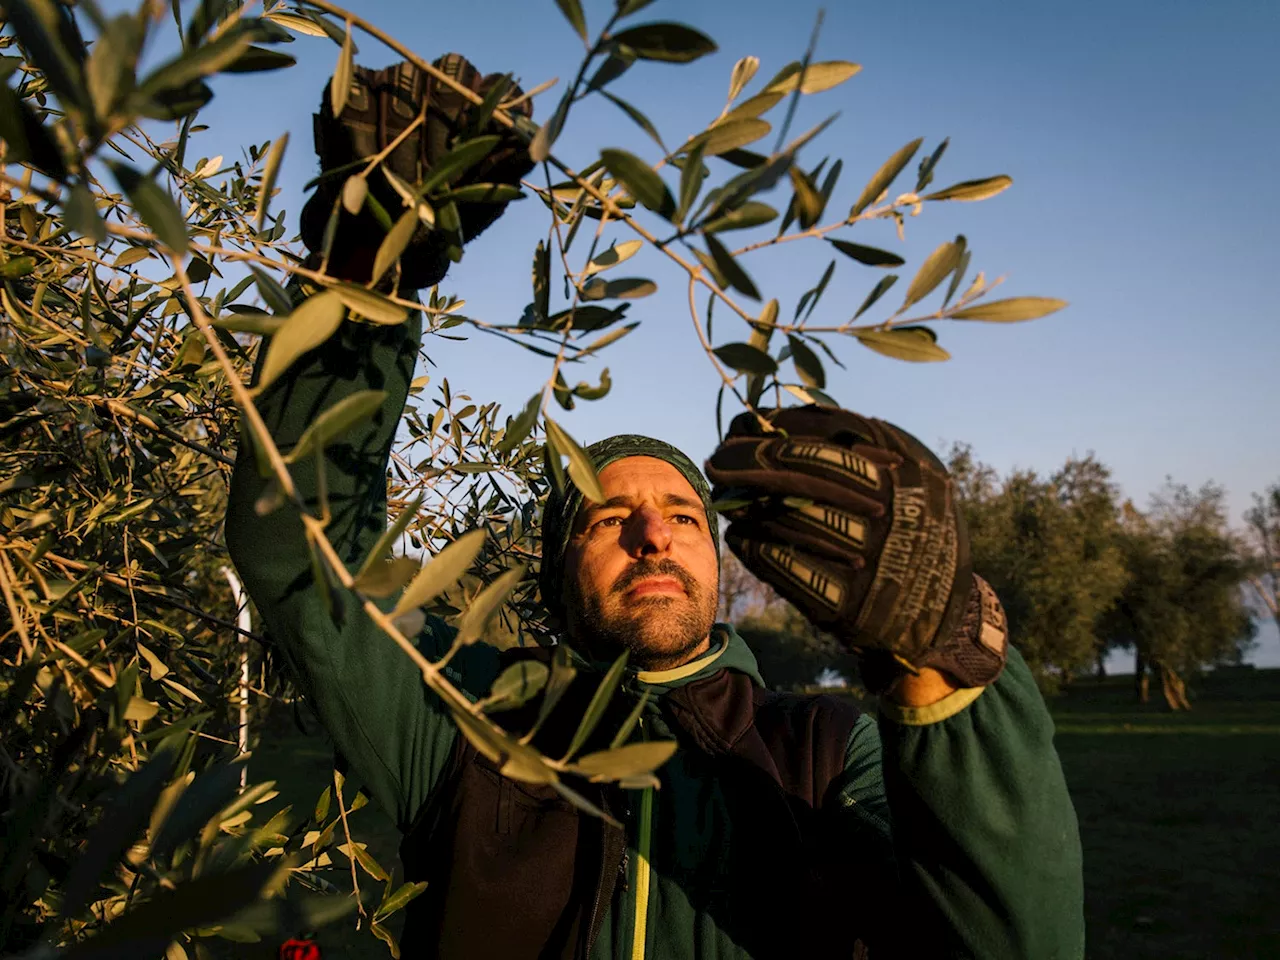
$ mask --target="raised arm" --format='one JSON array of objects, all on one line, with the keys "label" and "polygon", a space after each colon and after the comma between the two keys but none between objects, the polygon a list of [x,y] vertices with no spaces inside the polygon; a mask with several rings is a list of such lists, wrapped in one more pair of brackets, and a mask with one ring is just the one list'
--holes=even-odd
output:
[{"label": "raised arm", "polygon": [[1083,956],[1082,872],[1077,823],[1053,743],[1051,720],[1028,669],[1009,644],[1004,616],[994,592],[970,571],[967,538],[946,469],[919,441],[890,424],[816,405],[773,412],[768,431],[752,416],[739,416],[707,466],[718,497],[737,501],[725,539],[745,565],[798,607],[814,623],[864,653],[864,681],[882,696],[878,739],[857,728],[846,758],[842,839],[851,856],[879,863],[879,881],[855,883],[874,903],[871,955],[1006,958]]},{"label": "raised arm", "polygon": [[[364,613],[354,597],[335,589],[333,613],[326,609],[299,513],[292,503],[259,512],[269,485],[258,473],[250,442],[242,438],[229,501],[226,534],[230,554],[274,641],[280,645],[333,740],[397,824],[407,827],[436,783],[458,736],[445,707],[426,687],[410,659]],[[391,448],[405,404],[421,337],[421,320],[417,314],[401,325],[381,326],[347,320],[327,343],[303,355],[258,398],[257,405],[277,446],[286,454],[322,413],[358,391],[381,390],[386,395],[377,414],[324,449],[325,480],[331,517],[326,533],[347,568],[357,569],[387,525],[386,473]],[[340,115],[334,116],[327,88],[316,121],[316,146],[322,169],[338,174],[324,177],[302,211],[302,237],[312,251],[321,250],[333,210],[340,219],[331,239],[329,274],[356,283],[368,283],[385,230],[364,200],[355,214],[346,211],[342,183],[362,161],[378,155],[401,183],[418,184],[470,131],[471,100],[411,64],[402,63],[378,72],[356,67]],[[450,235],[418,225],[394,270],[402,297],[439,282],[460,248],[497,219],[506,205],[501,202],[456,202],[459,229]],[[440,189],[471,183],[515,184],[531,166],[524,143],[505,135],[469,167],[457,167]],[[496,668],[496,652],[475,644],[451,663],[452,678],[471,693],[486,689]],[[436,69],[481,96],[506,78],[482,77],[466,59],[451,53],[435,62]],[[377,169],[367,176],[368,194],[395,218],[417,216]],[[320,506],[315,457],[291,467],[304,509],[317,516]],[[417,644],[432,659],[448,646],[447,627],[429,618]]]},{"label": "raised arm", "polygon": [[[360,609],[354,597],[336,594],[334,616],[324,608],[299,513],[291,503],[261,515],[256,506],[269,484],[259,475],[250,443],[243,437],[229,499],[226,533],[229,552],[272,638],[285,652],[301,690],[310,699],[334,741],[377,800],[402,826],[411,819],[446,761],[456,735],[445,709],[426,688],[411,661]],[[401,326],[377,327],[347,322],[327,344],[305,355],[258,399],[258,406],[278,447],[286,454],[320,413],[359,390],[386,390],[386,399],[377,415],[324,451],[331,521],[326,533],[348,567],[357,568],[386,526],[386,470],[390,450],[412,376],[420,334],[420,320],[415,316]],[[319,513],[314,458],[291,469],[300,495],[310,512]],[[420,640],[430,656],[437,638],[428,628]]]}]

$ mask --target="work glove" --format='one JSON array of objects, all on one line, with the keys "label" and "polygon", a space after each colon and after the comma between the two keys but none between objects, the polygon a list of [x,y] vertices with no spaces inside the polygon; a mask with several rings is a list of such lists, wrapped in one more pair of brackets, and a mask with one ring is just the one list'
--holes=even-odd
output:
[{"label": "work glove", "polygon": [[794,605],[815,625],[864,655],[864,681],[879,693],[905,670],[939,669],[960,687],[981,687],[995,680],[1003,668],[1008,646],[1004,615],[994,591],[971,571],[968,539],[951,479],[941,461],[917,439],[893,425],[834,408],[813,405],[760,412],[770,430],[752,412],[739,415],[705,467],[719,508],[730,522],[725,535],[728,546],[749,570]]},{"label": "work glove", "polygon": [[[345,182],[411,126],[425,108],[425,120],[414,127],[382,163],[402,185],[400,190],[380,169],[371,170],[367,178],[368,193],[395,221],[408,206],[401,189],[417,189],[455,146],[483,135],[499,135],[499,141],[481,160],[432,190],[438,197],[441,187],[472,187],[457,200],[429,198],[435,214],[434,228],[421,221],[400,260],[400,290],[428,287],[443,278],[450,262],[460,259],[463,246],[499,218],[508,203],[503,194],[533,168],[527,147],[532,101],[524,100],[510,110],[525,136],[492,121],[492,101],[510,101],[523,95],[519,87],[500,74],[483,75],[460,54],[448,54],[434,62],[435,67],[487,100],[483,108],[408,61],[378,71],[354,67],[345,106],[335,117],[327,83],[319,113],[314,116],[313,133],[322,173],[315,192],[302,209],[302,238],[312,252],[321,252],[331,215],[339,209],[331,256],[334,262],[366,261],[368,268],[387,231],[365,202],[354,216],[340,205]],[[487,191],[477,185],[498,185]]]}]

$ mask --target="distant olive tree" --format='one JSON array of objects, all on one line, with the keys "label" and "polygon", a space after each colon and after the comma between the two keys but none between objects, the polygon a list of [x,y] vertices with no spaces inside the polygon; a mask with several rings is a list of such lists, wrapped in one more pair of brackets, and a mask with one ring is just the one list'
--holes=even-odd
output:
[{"label": "distant olive tree", "polygon": [[1249,571],[1249,582],[1256,594],[1257,599],[1280,628],[1280,483],[1272,485],[1264,494],[1254,494],[1254,506],[1246,513],[1247,535],[1252,555]]},{"label": "distant olive tree", "polygon": [[1150,674],[1158,675],[1167,705],[1174,710],[1191,709],[1185,680],[1206,666],[1239,662],[1251,644],[1256,628],[1243,591],[1247,566],[1227,520],[1224,491],[1211,483],[1196,491],[1170,482],[1153,500],[1146,514],[1126,503],[1120,542],[1129,579],[1110,614],[1103,620],[1103,635],[1111,644],[1134,649],[1137,699],[1147,701]]},{"label": "distant olive tree", "polygon": [[1069,459],[1057,472],[1044,479],[1033,471],[1019,470],[1001,479],[990,467],[977,461],[969,447],[957,444],[949,453],[949,466],[956,480],[970,537],[974,568],[998,591],[1009,618],[1011,637],[1047,691],[1096,663],[1100,655],[1099,622],[1115,602],[1127,578],[1119,542],[1119,506],[1108,468],[1092,456]]},{"label": "distant olive tree", "polygon": [[[643,250],[688,290],[690,348],[701,351],[720,386],[716,423],[729,403],[831,402],[825,390],[837,340],[911,362],[947,360],[934,321],[1028,321],[1064,306],[1046,297],[989,298],[997,283],[969,273],[971,252],[963,236],[939,245],[912,274],[899,301],[886,308],[904,258],[851,240],[868,220],[905,224],[931,202],[984,200],[1011,185],[1004,175],[933,187],[947,143],[908,142],[845,194],[842,159],[810,159],[831,118],[798,135],[790,129],[798,99],[836,88],[859,72],[856,63],[801,57],[758,84],[755,56],[732,65],[725,107],[700,130],[666,131],[609,89],[626,72],[692,61],[716,51],[711,38],[681,23],[635,20],[649,0],[618,0],[592,32],[578,0],[556,0],[572,31],[548,61],[572,78],[538,126],[509,111],[517,95],[504,83],[474,108],[472,129],[423,184],[393,183],[404,202],[398,210],[376,204],[367,182],[386,177],[380,153],[345,171],[339,202],[354,211],[367,204],[387,229],[369,286],[345,284],[326,273],[328,245],[310,266],[275,195],[288,137],[246,146],[198,122],[222,73],[289,69],[292,43],[313,58],[332,42],[337,110],[360,43],[378,41],[448,85],[454,82],[375,25],[324,0],[254,6],[230,0],[140,4],[135,12],[108,16],[91,0],[0,0],[0,308],[0,593],[8,624],[0,638],[0,949],[75,957],[97,949],[127,955],[204,956],[215,938],[242,941],[317,925],[349,911],[396,952],[386,920],[421,890],[372,859],[348,817],[366,801],[338,775],[310,810],[281,809],[270,781],[241,789],[234,726],[240,698],[237,612],[221,572],[227,562],[220,526],[236,443],[251,443],[274,485],[259,510],[301,510],[314,560],[314,589],[359,603],[455,714],[461,730],[514,777],[556,784],[569,797],[584,777],[645,784],[674,747],[549,759],[503,731],[491,715],[564,680],[569,664],[504,674],[481,703],[468,701],[412,643],[423,608],[457,618],[460,641],[546,642],[536,588],[538,504],[550,488],[571,482],[598,498],[599,484],[585,456],[551,413],[603,398],[626,367],[614,346],[645,320],[641,300],[658,287],[649,277],[616,277],[616,268]],[[334,333],[344,320],[398,325],[414,311],[424,316],[425,349],[463,329],[527,347],[530,401],[513,414],[442,379],[420,376],[391,462],[389,534],[356,570],[340,561],[326,535],[327,512],[307,513],[294,493],[293,466],[324,451],[379,406],[372,392],[327,410],[288,456],[275,447],[256,409],[247,374],[262,349],[267,380]],[[421,221],[457,241],[457,203],[524,192],[548,208],[547,232],[533,243],[531,299],[520,317],[473,317],[458,293],[429,290],[421,301],[379,292]],[[552,151],[576,104],[604,97],[655,141],[649,157],[604,147],[572,163]],[[752,279],[748,265],[782,243],[801,243],[830,257],[789,315]],[[469,173],[503,135],[520,137],[539,166],[519,191],[470,182]],[[855,310],[822,299],[839,263],[880,272]],[[141,51],[167,39],[174,55],[141,73]],[[285,692],[271,672],[253,696],[272,699]],[[399,597],[390,613],[374,600]]]}]

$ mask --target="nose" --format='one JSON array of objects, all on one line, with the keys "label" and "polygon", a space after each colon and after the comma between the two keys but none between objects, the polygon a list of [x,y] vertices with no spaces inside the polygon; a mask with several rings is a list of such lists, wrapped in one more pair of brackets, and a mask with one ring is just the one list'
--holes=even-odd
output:
[{"label": "nose", "polygon": [[671,530],[661,512],[649,506],[645,505],[634,511],[628,519],[621,539],[623,548],[631,555],[637,557],[665,553],[669,548],[672,541]]}]

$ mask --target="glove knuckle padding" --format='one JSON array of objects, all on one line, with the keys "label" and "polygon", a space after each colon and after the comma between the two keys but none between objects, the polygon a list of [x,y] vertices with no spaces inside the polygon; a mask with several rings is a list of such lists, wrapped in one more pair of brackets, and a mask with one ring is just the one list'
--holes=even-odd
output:
[{"label": "glove knuckle padding", "polygon": [[[466,96],[408,61],[378,71],[355,66],[345,106],[335,117],[327,84],[314,124],[315,146],[323,172],[348,167],[350,175],[360,172],[359,161],[370,158],[404,135],[383,161],[384,167],[410,187],[423,181],[432,169],[466,134],[475,104]],[[437,281],[447,269],[449,240],[445,234],[420,223],[401,261],[405,285],[421,287]],[[458,181],[458,185],[476,183],[515,183],[533,167],[525,145],[512,136],[507,136]],[[320,250],[325,226],[346,178],[340,175],[324,178],[302,211],[303,240],[312,251]],[[482,98],[503,76],[496,74],[483,77],[469,61],[455,53],[437,59],[433,66]],[[356,215],[341,211],[340,242],[377,248],[385,232],[366,208]],[[463,241],[470,241],[500,217],[506,203],[460,202],[456,203]],[[369,191],[394,218],[404,204],[400,195],[380,172],[372,171],[368,178]],[[513,112],[531,116],[531,103],[525,100]],[[513,85],[506,96],[521,96],[519,88]]]},{"label": "glove knuckle padding", "polygon": [[728,544],[745,565],[805,612],[813,622],[855,646],[887,649],[913,664],[923,664],[936,640],[954,630],[964,613],[972,579],[965,531],[946,468],[920,441],[892,425],[833,408],[803,406],[765,414],[775,432],[767,432],[754,414],[739,415],[731,424],[727,439],[707,463],[708,476],[718,485],[717,498],[733,490],[765,495],[729,513]]}]

